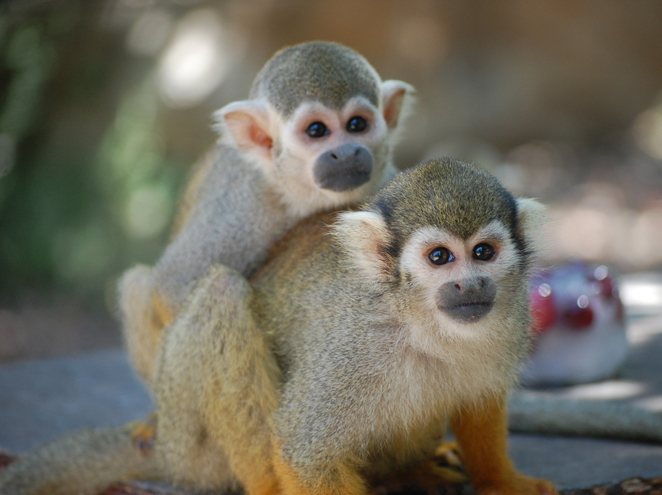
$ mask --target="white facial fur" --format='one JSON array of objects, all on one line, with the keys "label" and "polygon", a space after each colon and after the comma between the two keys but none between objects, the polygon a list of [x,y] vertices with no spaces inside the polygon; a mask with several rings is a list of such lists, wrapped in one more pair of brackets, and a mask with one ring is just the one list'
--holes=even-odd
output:
[{"label": "white facial fur", "polygon": [[[435,346],[434,341],[439,339],[439,332],[453,339],[475,339],[483,337],[485,332],[475,332],[475,326],[488,326],[493,312],[473,323],[456,321],[437,308],[437,297],[440,287],[446,283],[474,277],[488,277],[497,283],[497,299],[499,282],[519,262],[519,257],[508,230],[500,221],[493,221],[467,240],[460,239],[445,231],[432,227],[422,228],[413,234],[403,248],[400,260],[400,269],[403,274],[409,274],[425,308],[424,314],[434,315],[434,325],[430,326],[417,324],[411,336],[413,345],[427,349]],[[441,266],[435,265],[429,261],[428,255],[435,247],[444,247],[454,255],[455,259]],[[483,261],[474,259],[472,253],[473,248],[480,243],[489,243],[497,253],[491,260]]]},{"label": "white facial fur", "polygon": [[[302,103],[284,126],[282,135],[292,153],[305,159],[310,159],[317,156],[321,151],[338,145],[349,139],[362,144],[372,150],[381,144],[387,138],[387,128],[382,114],[366,98],[360,96],[350,99],[340,111],[330,109],[318,102],[312,102]],[[305,132],[309,125],[317,121],[322,122],[329,129],[329,135],[319,138],[311,138]],[[354,116],[362,117],[368,122],[368,127],[364,132],[356,133],[349,133],[346,129],[347,122]]]},{"label": "white facial fur", "polygon": [[[277,184],[281,184],[291,199],[292,206],[304,204],[319,204],[316,208],[333,207],[360,199],[383,183],[387,161],[384,148],[388,135],[387,127],[381,113],[365,97],[354,97],[339,111],[330,109],[318,102],[310,102],[301,104],[289,120],[282,125],[280,142],[283,148],[278,159],[279,165],[275,173]],[[350,191],[336,192],[320,188],[315,182],[313,175],[314,163],[318,156],[324,152],[350,142],[365,146],[373,155],[373,169],[370,181],[364,185]],[[346,130],[347,121],[356,116],[364,118],[368,125],[364,132],[351,133]],[[316,139],[306,135],[306,129],[314,122],[322,122],[328,130],[328,135]]]},{"label": "white facial fur", "polygon": [[[362,95],[352,98],[339,110],[329,108],[318,102],[303,102],[286,121],[265,99],[258,99],[235,102],[225,106],[214,115],[224,143],[237,149],[258,164],[272,184],[277,189],[294,217],[301,217],[323,209],[342,206],[362,199],[388,181],[395,173],[390,158],[390,141],[394,140],[398,125],[411,103],[412,86],[400,81],[383,81],[380,88],[381,101],[378,108]],[[321,153],[349,142],[360,144],[366,147],[373,155],[373,168],[370,180],[365,184],[353,190],[336,192],[319,187],[314,180],[313,172],[315,161]],[[312,138],[306,134],[306,130],[312,122],[322,122],[329,131],[324,137]],[[368,124],[366,130],[361,132],[349,132],[346,128],[348,121],[355,116],[363,117]]]}]

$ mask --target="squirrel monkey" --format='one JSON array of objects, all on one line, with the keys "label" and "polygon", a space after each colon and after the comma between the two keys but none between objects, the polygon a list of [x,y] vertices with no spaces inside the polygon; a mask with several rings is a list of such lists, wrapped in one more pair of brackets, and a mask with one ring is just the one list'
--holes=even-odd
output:
[{"label": "squirrel monkey", "polygon": [[269,247],[300,219],[319,211],[339,208],[364,199],[393,176],[392,152],[399,123],[412,98],[413,88],[404,82],[393,80],[382,81],[373,67],[361,55],[346,47],[332,42],[309,42],[286,48],[276,53],[259,72],[250,91],[250,99],[228,104],[216,113],[217,126],[221,134],[219,145],[197,171],[189,183],[176,221],[172,240],[154,267],[136,266],[124,275],[119,284],[119,303],[125,340],[132,363],[148,384],[153,381],[161,330],[170,324],[197,282],[214,263],[222,263],[248,277],[263,261]]},{"label": "squirrel monkey", "polygon": [[516,471],[507,455],[506,398],[529,346],[527,276],[535,231],[542,207],[533,200],[513,198],[490,174],[453,160],[432,160],[399,175],[359,211],[320,214],[302,222],[277,243],[265,265],[248,282],[237,272],[220,264],[212,267],[164,338],[154,390],[159,413],[154,445],[142,450],[132,442],[130,428],[94,431],[57,442],[11,465],[0,477],[0,492],[20,495],[44,493],[92,493],[113,481],[148,477],[162,479],[201,490],[222,490],[239,484],[251,495],[365,495],[373,484],[387,476],[424,469],[449,422],[460,445],[471,480],[478,495],[537,495],[558,493],[549,482],[530,478]]}]

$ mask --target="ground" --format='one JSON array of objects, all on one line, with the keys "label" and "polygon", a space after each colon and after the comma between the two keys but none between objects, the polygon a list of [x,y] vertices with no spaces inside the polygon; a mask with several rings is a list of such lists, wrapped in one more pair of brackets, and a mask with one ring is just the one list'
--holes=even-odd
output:
[{"label": "ground", "polygon": [[[86,353],[76,356],[33,360],[6,364],[0,367],[0,448],[15,454],[34,448],[67,432],[82,427],[118,424],[140,417],[151,409],[149,396],[132,372],[122,349]],[[551,479],[560,487],[573,494],[596,493],[661,493],[659,478],[662,474],[662,446],[610,440],[555,437],[513,434],[511,444],[512,456],[520,469],[529,474]],[[659,372],[659,357],[662,353],[662,321],[659,317],[639,319],[630,325],[630,335],[634,343],[632,354],[619,378],[606,384],[560,389],[549,393],[565,395],[598,393],[609,384],[617,391],[620,384],[636,381],[641,384],[642,395],[626,399],[659,408],[662,397],[662,377]],[[627,479],[629,488],[645,486],[632,481],[635,476],[651,480],[649,489],[638,488],[634,491],[571,491],[596,485],[612,484]]]},{"label": "ground", "polygon": [[[77,428],[120,424],[143,416],[151,410],[151,399],[131,369],[117,339],[105,337],[97,340],[97,349],[80,351],[70,356],[43,357],[3,363],[0,368],[0,449],[15,456]],[[511,453],[519,469],[528,474],[553,480],[568,495],[637,493],[662,495],[662,445],[610,440],[512,434],[511,439]],[[625,366],[616,378],[607,382],[544,391],[549,394],[582,398],[602,397],[662,411],[662,375],[660,365],[662,350],[662,315],[641,315],[630,319],[627,327],[632,349]],[[135,486],[115,489],[107,495],[156,493],[165,494],[178,493],[171,491],[143,491]],[[466,488],[453,487],[442,491],[443,495],[466,494]],[[72,318],[64,321],[84,324],[89,320]],[[20,321],[26,315],[17,314],[14,321]],[[41,349],[50,349],[47,343],[41,345]]]}]

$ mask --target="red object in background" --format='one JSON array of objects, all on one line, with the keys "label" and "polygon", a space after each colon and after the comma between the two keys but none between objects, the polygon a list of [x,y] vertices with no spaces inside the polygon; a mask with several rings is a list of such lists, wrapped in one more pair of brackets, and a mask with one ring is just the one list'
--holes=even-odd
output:
[{"label": "red object in background", "polygon": [[[542,271],[532,277],[529,290],[530,305],[534,322],[533,329],[537,335],[543,333],[555,325],[575,330],[589,329],[596,319],[596,311],[600,311],[603,305],[616,305],[615,320],[623,322],[623,307],[619,297],[615,282],[605,265],[592,266],[579,262],[574,262],[554,268]],[[596,298],[601,299],[601,303],[596,305]]]},{"label": "red object in background", "polygon": [[603,379],[613,375],[622,364],[627,355],[628,345],[624,321],[623,306],[618,294],[617,284],[605,265],[593,266],[579,262],[572,262],[536,273],[531,279],[529,287],[529,297],[533,320],[532,331],[536,342],[531,356],[521,372],[524,383],[531,385],[562,385],[588,382]]},{"label": "red object in background", "polygon": [[555,322],[557,318],[556,314],[554,296],[550,285],[546,283],[541,283],[540,285],[533,287],[530,293],[530,301],[533,320],[533,328],[536,333],[542,333],[550,328]]},{"label": "red object in background", "polygon": [[588,329],[592,324],[594,320],[594,310],[589,306],[583,307],[578,304],[576,307],[567,309],[562,316],[563,323],[569,328],[579,330]]}]

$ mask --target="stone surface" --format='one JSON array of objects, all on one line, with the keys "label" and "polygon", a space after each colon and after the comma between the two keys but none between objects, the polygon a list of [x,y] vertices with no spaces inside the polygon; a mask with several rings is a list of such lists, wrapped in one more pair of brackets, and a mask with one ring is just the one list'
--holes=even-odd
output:
[{"label": "stone surface", "polygon": [[[18,454],[76,428],[120,424],[143,416],[151,410],[150,397],[131,370],[122,350],[100,352],[68,358],[31,361],[0,366],[0,448]],[[635,477],[655,478],[662,475],[662,445],[580,438],[548,437],[514,434],[511,443],[511,452],[518,467],[528,474],[551,479],[562,489],[585,488]],[[577,396],[607,393],[618,394],[620,382],[638,382],[641,387],[629,388],[628,396],[613,398],[658,408],[662,395],[662,384],[660,380],[660,357],[662,353],[662,326],[659,319],[645,319],[631,325],[632,355],[620,378],[606,384],[592,385],[548,392],[566,396]],[[642,391],[633,396],[633,389]]]},{"label": "stone surface", "polygon": [[131,370],[124,352],[119,350],[92,353],[68,358],[46,359],[9,364],[0,367],[0,448],[16,453],[20,453],[56,438],[66,432],[80,428],[121,424],[141,417],[151,410],[151,401],[145,389]]}]

